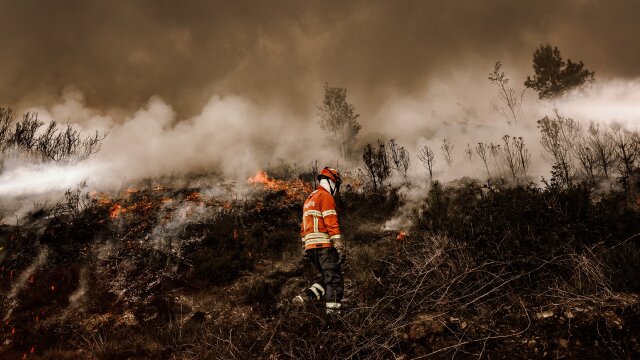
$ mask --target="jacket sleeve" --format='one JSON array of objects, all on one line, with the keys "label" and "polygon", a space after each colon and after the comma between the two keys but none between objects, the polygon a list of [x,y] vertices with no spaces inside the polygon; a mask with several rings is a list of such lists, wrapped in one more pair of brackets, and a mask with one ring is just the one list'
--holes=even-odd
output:
[{"label": "jacket sleeve", "polygon": [[335,203],[333,196],[329,195],[323,198],[321,205],[322,216],[329,235],[331,239],[341,239],[341,234],[337,215]]}]

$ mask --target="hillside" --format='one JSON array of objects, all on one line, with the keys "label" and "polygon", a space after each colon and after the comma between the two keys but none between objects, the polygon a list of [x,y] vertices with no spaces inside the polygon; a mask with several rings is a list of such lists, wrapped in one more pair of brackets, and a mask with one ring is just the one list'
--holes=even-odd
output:
[{"label": "hillside", "polygon": [[2,309],[4,315],[1,344],[2,358],[82,359],[337,358],[633,358],[640,354],[637,338],[640,317],[637,236],[640,231],[638,207],[614,191],[597,198],[589,187],[552,188],[484,186],[472,180],[443,186],[436,183],[407,217],[414,225],[405,229],[384,230],[384,222],[405,212],[406,199],[397,188],[388,187],[375,193],[353,189],[345,191],[338,200],[339,213],[348,244],[345,308],[340,316],[326,317],[321,307],[291,308],[288,301],[308,283],[314,271],[300,261],[298,232],[301,204],[311,186],[299,179],[275,180],[265,176],[252,179],[251,192],[245,198],[234,198],[234,185],[178,188],[149,183],[114,194],[92,192],[83,187],[68,192],[56,205],[33,212],[16,226],[3,226]]}]

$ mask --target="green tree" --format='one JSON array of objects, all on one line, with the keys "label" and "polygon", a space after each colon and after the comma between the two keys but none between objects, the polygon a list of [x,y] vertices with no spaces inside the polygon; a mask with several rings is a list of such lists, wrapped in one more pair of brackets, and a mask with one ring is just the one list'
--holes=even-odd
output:
[{"label": "green tree", "polygon": [[323,130],[326,130],[339,147],[341,156],[345,158],[351,157],[352,153],[352,146],[361,128],[361,126],[357,120],[360,115],[355,113],[355,107],[351,104],[347,102],[347,88],[331,87],[325,82],[325,92],[322,104],[318,107],[320,119],[320,125]]},{"label": "green tree", "polygon": [[573,89],[581,86],[594,80],[594,72],[585,68],[582,61],[576,63],[569,59],[565,63],[558,48],[548,45],[541,45],[536,49],[533,55],[533,66],[535,74],[533,78],[528,77],[524,84],[526,87],[534,89],[538,94],[540,99],[551,99],[560,96]]}]

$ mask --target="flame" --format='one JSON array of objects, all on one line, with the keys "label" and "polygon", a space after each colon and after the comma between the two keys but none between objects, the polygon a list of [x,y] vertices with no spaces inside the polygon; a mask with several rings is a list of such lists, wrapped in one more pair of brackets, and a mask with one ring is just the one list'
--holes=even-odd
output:
[{"label": "flame", "polygon": [[275,191],[286,191],[289,199],[297,201],[304,200],[308,194],[313,189],[307,184],[300,179],[288,180],[283,180],[271,179],[264,170],[259,170],[255,175],[248,178],[247,182],[250,184],[261,184],[264,189]]},{"label": "flame", "polygon": [[406,233],[402,230],[401,229],[397,235],[396,239],[399,241],[405,240],[404,239],[406,235]]},{"label": "flame", "polygon": [[89,196],[95,199],[95,201],[102,205],[109,205],[113,202],[112,201],[106,193],[98,192],[94,190],[89,191]]},{"label": "flame", "polygon": [[195,192],[195,191],[188,195],[186,199],[189,201],[198,202],[200,199],[201,195],[199,192]]},{"label": "flame", "polygon": [[116,204],[112,206],[109,213],[110,218],[114,218],[118,217],[121,212],[123,212],[122,206],[118,204]]},{"label": "flame", "polygon": [[248,178],[248,183],[253,184],[262,184],[267,188],[271,188],[275,186],[275,180],[269,178],[266,172],[262,170],[258,170],[258,172],[253,176]]},{"label": "flame", "polygon": [[55,291],[55,285],[52,284],[50,287],[51,291]]}]

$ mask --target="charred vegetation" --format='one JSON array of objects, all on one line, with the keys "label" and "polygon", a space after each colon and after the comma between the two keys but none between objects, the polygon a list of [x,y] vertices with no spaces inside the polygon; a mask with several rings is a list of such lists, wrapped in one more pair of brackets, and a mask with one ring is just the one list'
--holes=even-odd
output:
[{"label": "charred vegetation", "polygon": [[81,186],[66,193],[57,204],[20,227],[2,227],[2,237],[9,237],[2,269],[4,355],[17,357],[117,359],[122,358],[344,358],[386,358],[397,356],[440,358],[515,354],[543,355],[628,356],[638,353],[636,338],[638,277],[636,236],[639,232],[637,205],[628,201],[624,189],[598,194],[588,183],[547,187],[471,180],[448,184],[434,181],[413,215],[413,226],[402,231],[384,229],[379,225],[394,215],[406,200],[397,186],[346,187],[337,203],[345,233],[349,234],[349,260],[345,269],[348,291],[343,315],[328,320],[321,307],[292,311],[287,301],[307,282],[308,268],[298,262],[300,205],[313,185],[301,180],[306,174],[279,179],[260,171],[248,180],[254,190],[252,196],[240,199],[202,189],[153,185],[127,189],[116,195],[92,192]]}]

